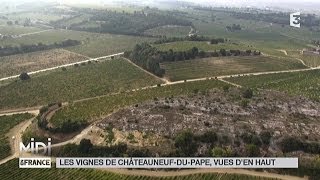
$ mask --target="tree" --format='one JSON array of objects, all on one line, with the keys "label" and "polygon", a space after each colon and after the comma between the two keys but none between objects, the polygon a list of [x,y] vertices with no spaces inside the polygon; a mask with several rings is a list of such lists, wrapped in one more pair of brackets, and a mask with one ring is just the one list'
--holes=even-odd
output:
[{"label": "tree", "polygon": [[220,53],[222,56],[226,56],[227,54],[226,50],[224,49],[220,49]]},{"label": "tree", "polygon": [[82,139],[80,142],[79,146],[78,148],[79,152],[83,153],[87,153],[92,149],[93,145],[89,139]]},{"label": "tree", "polygon": [[30,79],[30,76],[25,72],[24,72],[20,74],[19,78],[24,81]]},{"label": "tree", "polygon": [[177,135],[175,139],[175,145],[178,151],[178,154],[181,156],[185,156],[187,157],[194,156],[195,152],[196,152],[198,147],[197,143],[194,139],[194,136],[192,132],[188,130],[189,131],[184,131]]},{"label": "tree", "polygon": [[7,21],[7,25],[11,26],[12,24],[13,26],[13,22],[11,21]]}]

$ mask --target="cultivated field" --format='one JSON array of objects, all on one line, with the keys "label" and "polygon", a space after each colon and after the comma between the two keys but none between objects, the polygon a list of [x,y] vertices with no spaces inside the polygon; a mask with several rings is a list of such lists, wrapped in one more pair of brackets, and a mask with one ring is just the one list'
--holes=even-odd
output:
[{"label": "cultivated field", "polygon": [[320,70],[311,70],[313,71],[301,72],[284,73],[278,74],[263,75],[255,76],[237,77],[228,79],[227,80],[246,87],[258,88],[269,89],[273,89],[286,92],[292,95],[300,95],[308,97],[313,99],[320,100]]},{"label": "cultivated field", "polygon": [[57,30],[51,30],[43,33],[26,36],[19,38],[7,40],[2,40],[1,43],[4,46],[9,45],[13,45],[18,46],[22,44],[35,44],[39,43],[48,44],[52,44],[56,42],[60,42],[64,40],[69,39],[78,40],[83,42],[81,45],[67,48],[65,49],[72,51],[91,57],[96,57],[108,55],[121,52],[132,49],[136,43],[140,43],[146,41],[151,41],[155,39],[151,38],[148,38],[131,36],[119,35],[104,34],[84,32],[77,31]]},{"label": "cultivated field", "polygon": [[62,101],[60,102],[70,101],[78,99],[90,97],[137,88],[159,83],[161,82],[152,76],[147,74],[143,71],[122,59],[113,60],[102,62],[92,62],[88,64],[82,64],[77,67],[73,66],[68,68],[64,71],[61,69],[45,73],[41,73],[31,76],[31,80],[23,81],[18,80],[5,85],[0,86],[0,109],[8,108],[34,106],[39,105],[44,105],[53,102]]},{"label": "cultivated field", "polygon": [[298,60],[292,59],[280,58],[261,56],[240,56],[236,57],[218,57],[201,59],[193,60],[164,63],[160,64],[166,71],[165,76],[172,81],[205,77],[210,77],[224,75],[230,75],[235,74],[255,72],[274,71],[282,70],[295,69],[305,68]]},{"label": "cultivated field", "polygon": [[[235,179],[240,180],[271,180],[271,178],[267,178],[251,176],[246,175],[230,174],[222,174],[218,173],[206,174],[196,174],[187,176],[159,177],[131,175],[124,175],[105,171],[90,169],[58,169],[54,168],[48,169],[19,169],[18,164],[18,160],[16,159],[5,164],[0,166],[0,179],[11,179],[20,180],[29,179],[38,180],[49,179],[56,180],[67,179],[88,180],[92,179],[113,180],[192,180],[196,179],[225,180]],[[55,164],[51,165],[55,167]]]},{"label": "cultivated field", "polygon": [[88,59],[87,57],[71,52],[61,49],[55,49],[53,50],[43,51],[16,55],[0,57],[0,78],[11,76],[19,74],[23,72],[29,72],[43,69],[57,66],[70,63],[82,61]]},{"label": "cultivated field", "polygon": [[[0,130],[0,159],[2,159],[10,155],[11,151],[9,139],[12,137],[7,137],[7,134],[10,130],[12,128],[23,121],[28,119],[32,118],[32,115],[30,114],[16,114],[18,115],[4,116],[0,116],[0,125],[1,123]],[[1,177],[0,179],[2,179]]]},{"label": "cultivated field", "polygon": [[26,18],[30,18],[31,20],[35,20],[42,21],[48,23],[51,21],[55,21],[63,18],[61,17],[63,16],[51,13],[42,12],[38,11],[40,12],[28,12],[14,13],[7,15],[8,18],[15,21],[15,20],[19,21],[20,25],[21,23],[22,25]]},{"label": "cultivated field", "polygon": [[208,81],[196,82],[190,82],[168,86],[154,88],[152,89],[143,90],[115,95],[103,97],[86,101],[77,102],[62,109],[56,112],[50,121],[57,127],[60,127],[64,123],[68,121],[73,122],[82,122],[93,121],[98,119],[124,107],[138,103],[139,103],[157,98],[175,96],[192,94],[196,91],[206,91],[215,88],[220,88],[227,85],[221,81],[213,80],[206,80]]},{"label": "cultivated field", "polygon": [[[10,26],[6,25],[2,26],[0,26],[0,34],[5,35],[18,35],[22,34],[35,32],[45,30],[43,29],[42,29],[34,27],[26,27],[15,25]],[[0,39],[1,45],[3,41],[6,41]],[[10,40],[12,40],[11,38]]]},{"label": "cultivated field", "polygon": [[237,42],[229,42],[217,44],[209,44],[208,42],[188,41],[181,41],[179,42],[175,42],[157,45],[154,46],[158,47],[156,48],[162,51],[167,51],[171,49],[175,51],[186,51],[192,49],[193,47],[197,47],[199,50],[208,51],[219,51],[220,49],[224,49],[228,50],[232,49],[237,50],[245,50],[250,49],[255,50],[251,47],[248,47],[248,45],[236,43]]},{"label": "cultivated field", "polygon": [[169,26],[163,26],[147,30],[146,32],[145,30],[145,34],[154,36],[158,36],[175,37],[183,37],[188,36],[189,32],[190,32],[191,28],[187,26],[173,26],[167,25]]}]

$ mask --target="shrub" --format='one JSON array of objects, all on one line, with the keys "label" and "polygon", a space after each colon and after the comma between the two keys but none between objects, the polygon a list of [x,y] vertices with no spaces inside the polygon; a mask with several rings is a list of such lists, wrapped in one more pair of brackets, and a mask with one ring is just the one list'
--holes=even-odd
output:
[{"label": "shrub", "polygon": [[24,72],[20,74],[19,78],[24,81],[30,79],[30,76],[25,72]]},{"label": "shrub", "polygon": [[252,89],[246,89],[243,93],[243,97],[249,99],[251,99],[253,97],[253,93]]},{"label": "shrub", "polygon": [[248,144],[250,145],[246,145],[245,151],[246,149],[246,155],[249,157],[259,157],[260,155],[260,151],[259,147],[253,144]]}]

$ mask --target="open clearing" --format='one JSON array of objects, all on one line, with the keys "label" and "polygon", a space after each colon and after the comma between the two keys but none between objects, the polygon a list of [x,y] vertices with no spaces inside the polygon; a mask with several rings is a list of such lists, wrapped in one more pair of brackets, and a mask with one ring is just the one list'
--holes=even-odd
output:
[{"label": "open clearing", "polygon": [[35,71],[47,68],[49,68],[65,64],[77,62],[82,61],[88,59],[87,57],[74,53],[61,49],[55,49],[53,50],[43,51],[16,55],[0,57],[0,78],[2,78],[19,74],[23,72],[28,72]]},{"label": "open clearing", "polygon": [[295,69],[301,69],[306,67],[298,61],[294,59],[280,58],[261,56],[240,56],[236,57],[220,57],[208,58],[193,60],[170,62],[162,63],[161,65],[166,71],[165,76],[172,81],[205,77],[209,77],[225,75],[234,74],[258,72],[273,71]]},{"label": "open clearing", "polygon": [[161,82],[123,59],[117,59],[103,62],[94,62],[82,64],[78,67],[72,66],[63,71],[61,68],[50,72],[41,73],[34,75],[32,75],[30,80],[24,81],[19,80],[0,86],[0,109],[19,107],[29,107],[47,104],[51,102],[64,102],[84,98],[93,97],[105,94],[133,89],[150,85],[155,85]]},{"label": "open clearing", "polygon": [[245,87],[258,88],[269,89],[273,89],[286,92],[292,95],[300,95],[308,97],[312,99],[320,100],[320,70],[311,70],[313,71],[299,72],[286,73],[276,74],[263,75],[253,76],[239,77],[231,78],[227,79],[227,80]]}]

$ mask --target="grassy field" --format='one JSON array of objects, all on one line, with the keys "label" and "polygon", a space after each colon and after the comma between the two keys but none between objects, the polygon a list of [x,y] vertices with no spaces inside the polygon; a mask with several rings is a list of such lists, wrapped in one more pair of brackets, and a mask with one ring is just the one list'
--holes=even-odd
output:
[{"label": "grassy field", "polygon": [[293,95],[300,95],[314,99],[320,100],[320,70],[311,70],[313,71],[301,72],[284,73],[278,74],[262,75],[256,76],[238,77],[227,79],[227,80],[246,87],[258,88],[269,89],[273,89],[286,92]]},{"label": "grassy field", "polygon": [[199,50],[208,51],[213,51],[217,50],[218,51],[221,49],[228,49],[226,50],[234,49],[245,50],[250,49],[255,50],[251,48],[253,47],[248,47],[248,45],[243,44],[239,44],[235,42],[229,42],[217,44],[210,44],[207,42],[186,41],[185,41],[181,41],[179,42],[175,42],[163,44],[155,45],[157,48],[158,49],[162,51],[167,51],[171,49],[175,51],[184,51],[192,49],[193,47],[197,47]]},{"label": "grassy field", "polygon": [[[108,180],[197,180],[205,179],[216,180],[228,180],[232,179],[243,180],[269,180],[269,178],[258,177],[245,175],[231,174],[221,174],[217,173],[207,174],[196,174],[187,176],[161,177],[139,176],[135,176],[123,175],[110,172],[106,171],[90,169],[58,169],[54,168],[48,169],[18,169],[18,159],[9,161],[7,164],[0,165],[0,179],[8,179],[23,180],[27,179],[40,180],[46,179],[59,180],[66,179],[89,180],[95,179]],[[52,165],[55,166],[55,164]]]},{"label": "grassy field", "polygon": [[73,122],[75,121],[88,122],[94,121],[119,109],[124,107],[156,98],[175,96],[186,95],[194,93],[195,90],[204,91],[209,90],[215,88],[220,88],[227,85],[221,81],[213,80],[207,80],[200,82],[187,82],[182,84],[178,84],[169,86],[159,87],[151,89],[137,91],[128,93],[124,93],[116,95],[108,96],[102,98],[89,100],[89,101],[78,102],[68,106],[60,110],[52,117],[51,122],[56,126],[61,126],[64,122],[69,121]]},{"label": "grassy field", "polygon": [[158,36],[175,37],[183,37],[188,36],[189,33],[191,29],[187,26],[163,26],[159,27],[147,30],[146,32],[145,30],[145,34],[149,35]]},{"label": "grassy field", "polygon": [[45,73],[41,73],[31,76],[31,80],[23,81],[19,80],[5,85],[0,86],[0,109],[9,108],[42,105],[58,101],[63,102],[101,95],[124,90],[133,89],[149,85],[155,85],[160,81],[142,71],[128,62],[122,59],[116,59],[103,62],[87,64],[85,66],[81,65],[78,67],[69,67],[65,72],[61,69]]},{"label": "grassy field", "polygon": [[16,55],[0,57],[0,78],[6,77],[19,74],[23,72],[27,72],[39,70],[43,69],[57,66],[70,63],[82,61],[88,59],[87,57],[80,55],[61,49],[56,49],[52,50],[44,51]]},{"label": "grassy field", "polygon": [[224,75],[230,75],[234,74],[255,72],[274,71],[281,70],[296,69],[305,68],[298,60],[292,59],[280,58],[261,56],[252,56],[242,57],[218,57],[201,59],[184,61],[173,62],[163,63],[161,65],[166,71],[165,76],[172,81],[198,78],[205,77],[210,77]]},{"label": "grassy field", "polygon": [[93,33],[76,31],[60,30],[54,30],[50,31],[44,32],[43,33],[26,36],[19,38],[7,40],[2,40],[1,43],[4,46],[9,45],[32,44],[36,44],[40,42],[46,44],[52,44],[56,42],[60,42],[67,39],[79,40],[84,42],[80,45],[72,47],[68,47],[67,50],[73,51],[90,57],[96,57],[108,55],[121,52],[132,49],[136,43],[140,43],[146,41],[152,41],[155,39],[151,38],[137,37],[133,36],[117,35],[105,34]]},{"label": "grassy field", "polygon": [[[10,130],[12,128],[23,121],[28,119],[32,118],[32,115],[30,114],[16,114],[18,115],[4,116],[0,116],[0,125],[1,123],[0,130],[0,159],[2,159],[10,155],[11,151],[9,139],[12,137],[7,137],[6,135]],[[1,177],[0,179],[2,179]]]},{"label": "grassy field", "polygon": [[[43,29],[42,29],[34,27],[26,27],[14,25],[10,26],[6,25],[2,26],[0,26],[0,34],[5,35],[18,35],[22,34],[35,32],[45,30]],[[2,46],[2,42],[6,40],[1,40],[1,44]],[[13,40],[11,39],[7,41]]]}]

